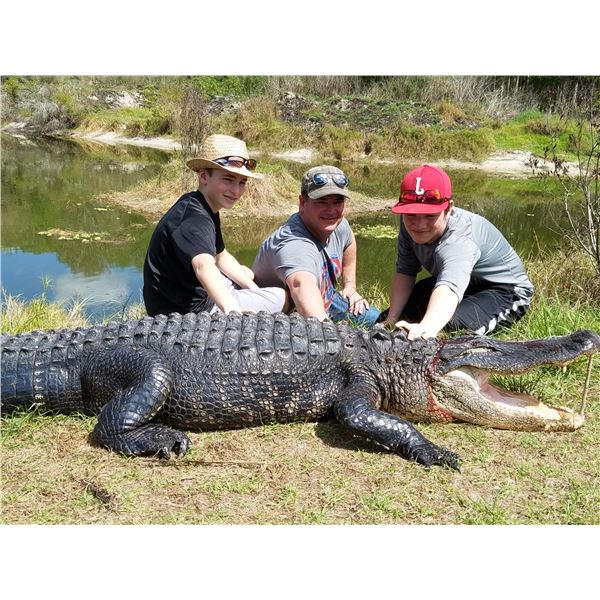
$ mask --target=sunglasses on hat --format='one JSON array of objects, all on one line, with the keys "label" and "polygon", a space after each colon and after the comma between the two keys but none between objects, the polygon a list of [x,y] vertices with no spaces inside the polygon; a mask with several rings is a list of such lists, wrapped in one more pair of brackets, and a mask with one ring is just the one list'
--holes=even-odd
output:
[{"label": "sunglasses on hat", "polygon": [[447,198],[443,198],[441,192],[436,189],[434,190],[426,190],[421,194],[417,194],[413,191],[406,190],[401,192],[400,197],[400,201],[404,203],[411,203],[420,202],[428,204],[442,204],[448,200]]},{"label": "sunglasses on hat", "polygon": [[316,187],[322,187],[328,183],[329,181],[333,181],[337,186],[341,188],[346,187],[349,183],[349,179],[343,174],[320,173],[316,173],[311,176],[311,180],[312,184]]},{"label": "sunglasses on hat", "polygon": [[222,166],[227,166],[237,168],[245,167],[251,171],[255,169],[257,164],[256,159],[246,159],[242,157],[234,156],[221,157],[223,158],[214,159],[213,162]]}]

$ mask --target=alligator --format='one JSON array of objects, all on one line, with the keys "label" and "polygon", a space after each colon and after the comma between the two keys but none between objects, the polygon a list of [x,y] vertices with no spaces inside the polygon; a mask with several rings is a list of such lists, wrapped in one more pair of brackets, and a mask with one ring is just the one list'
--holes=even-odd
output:
[{"label": "alligator", "polygon": [[548,406],[531,397],[495,388],[489,383],[487,372],[522,372],[541,365],[562,365],[600,350],[600,335],[584,330],[567,335],[520,342],[477,336],[409,340],[401,330],[391,332],[379,325],[368,331],[294,314],[223,314],[219,312],[149,317],[87,328],[40,331],[17,335],[1,334],[1,407],[6,412],[38,406],[44,412],[78,413],[99,415],[92,434],[98,444],[126,455],[155,455],[162,458],[185,454],[191,442],[183,430],[208,431],[256,426],[276,422],[314,421],[333,416],[346,430],[398,455],[426,466],[437,465],[460,469],[459,455],[427,440],[411,422],[446,422],[458,420],[499,428],[521,430],[573,431],[583,424],[584,416],[565,408]]}]

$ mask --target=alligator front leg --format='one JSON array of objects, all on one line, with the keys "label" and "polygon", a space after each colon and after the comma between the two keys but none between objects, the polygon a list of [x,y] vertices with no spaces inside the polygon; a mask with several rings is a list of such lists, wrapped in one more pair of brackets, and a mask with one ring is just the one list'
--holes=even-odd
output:
[{"label": "alligator front leg", "polygon": [[186,435],[165,425],[150,422],[161,409],[173,386],[173,374],[168,364],[153,350],[125,346],[92,352],[85,360],[81,377],[83,394],[89,396],[89,403],[103,405],[93,435],[100,444],[119,453],[127,455],[156,455],[162,458],[169,458],[171,451],[180,456],[186,453],[191,443]]},{"label": "alligator front leg", "polygon": [[405,459],[417,462],[428,467],[434,465],[446,466],[460,471],[460,459],[458,455],[447,449],[436,445],[428,440],[409,422],[399,417],[381,411],[373,407],[379,393],[376,383],[369,374],[362,373],[355,375],[334,405],[335,416],[340,423],[352,433],[372,441],[385,448],[397,453]]}]

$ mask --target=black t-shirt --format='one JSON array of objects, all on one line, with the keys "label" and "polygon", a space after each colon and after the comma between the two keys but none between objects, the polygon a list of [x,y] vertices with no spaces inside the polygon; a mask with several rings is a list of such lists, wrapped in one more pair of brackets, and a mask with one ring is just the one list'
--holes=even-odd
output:
[{"label": "black t-shirt", "polygon": [[196,277],[191,264],[192,259],[198,254],[205,253],[215,256],[225,249],[221,231],[219,213],[213,213],[201,192],[195,191],[183,195],[165,214],[156,226],[150,241],[144,264],[144,278],[143,295],[147,313],[151,316],[158,314],[197,312],[212,310],[214,304]]}]

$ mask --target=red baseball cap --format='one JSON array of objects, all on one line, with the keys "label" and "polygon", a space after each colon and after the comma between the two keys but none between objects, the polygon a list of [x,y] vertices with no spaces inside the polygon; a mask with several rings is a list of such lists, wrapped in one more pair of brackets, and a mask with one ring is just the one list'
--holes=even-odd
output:
[{"label": "red baseball cap", "polygon": [[391,208],[392,212],[400,214],[436,214],[445,211],[448,207],[452,196],[450,179],[446,172],[437,167],[425,164],[407,173],[401,181],[399,201]]}]

